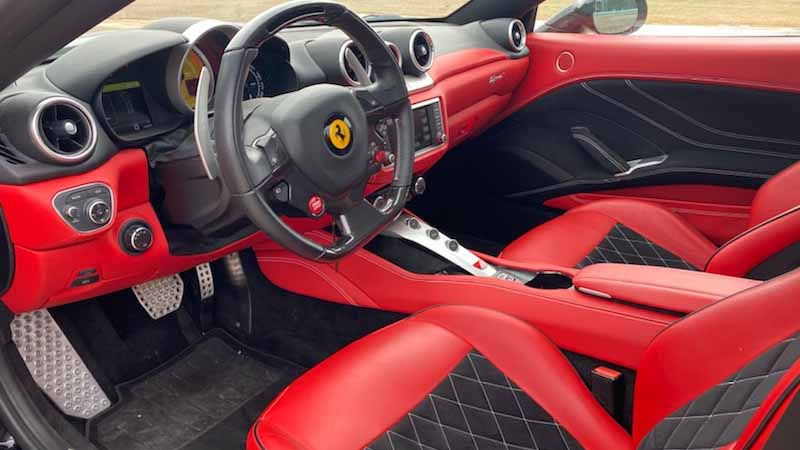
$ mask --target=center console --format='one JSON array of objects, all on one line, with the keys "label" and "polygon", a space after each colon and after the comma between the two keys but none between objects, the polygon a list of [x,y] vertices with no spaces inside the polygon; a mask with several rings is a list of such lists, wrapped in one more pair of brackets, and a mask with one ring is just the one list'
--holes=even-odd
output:
[{"label": "center console", "polygon": [[415,155],[419,156],[437,148],[446,143],[446,135],[444,129],[444,124],[440,99],[438,97],[433,99],[412,105],[413,111],[415,138]]},{"label": "center console", "polygon": [[495,263],[463,246],[456,240],[452,238],[418,218],[407,214],[403,214],[383,232],[383,236],[406,240],[451,263],[466,273],[474,276],[500,279],[517,283],[540,289],[564,289],[572,287],[571,275],[550,269],[530,270],[506,266]]}]

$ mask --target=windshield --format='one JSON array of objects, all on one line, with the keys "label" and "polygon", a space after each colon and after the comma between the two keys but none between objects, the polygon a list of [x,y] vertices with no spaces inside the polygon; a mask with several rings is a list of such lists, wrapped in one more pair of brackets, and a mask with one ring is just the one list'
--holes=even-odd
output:
[{"label": "windshield", "polygon": [[[152,21],[168,17],[185,16],[199,17],[238,22],[246,22],[271,7],[284,2],[286,0],[234,0],[222,2],[218,0],[137,0],[96,27],[93,31],[107,31],[115,29],[140,27]],[[340,2],[364,16],[378,16],[373,18],[378,20],[395,18],[443,18],[453,12],[469,0],[344,0]]]}]

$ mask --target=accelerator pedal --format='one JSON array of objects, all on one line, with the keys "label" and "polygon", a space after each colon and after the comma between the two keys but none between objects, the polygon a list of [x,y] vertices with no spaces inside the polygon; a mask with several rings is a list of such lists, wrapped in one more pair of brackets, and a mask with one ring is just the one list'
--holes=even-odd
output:
[{"label": "accelerator pedal", "polygon": [[12,338],[26,366],[35,382],[64,414],[83,419],[93,418],[110,407],[111,402],[63,332],[47,310],[39,310],[16,316],[11,323]]},{"label": "accelerator pedal", "polygon": [[157,320],[179,309],[182,301],[184,289],[184,284],[180,276],[176,274],[131,287],[139,302],[153,319]]},{"label": "accelerator pedal", "polygon": [[214,296],[215,291],[213,275],[210,264],[208,263],[204,263],[195,267],[196,271],[200,293],[201,300],[205,300]]}]

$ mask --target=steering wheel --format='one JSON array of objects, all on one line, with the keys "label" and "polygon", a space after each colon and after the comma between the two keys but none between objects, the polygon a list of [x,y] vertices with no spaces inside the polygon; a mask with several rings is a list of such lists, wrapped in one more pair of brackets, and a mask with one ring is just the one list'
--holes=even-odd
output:
[{"label": "steering wheel", "polygon": [[[231,41],[224,53],[216,83],[215,106],[215,141],[220,177],[253,223],[284,248],[310,260],[334,260],[344,257],[368,242],[401,213],[407,199],[413,173],[413,126],[411,106],[403,75],[386,44],[364,20],[341,4],[323,1],[295,1],[272,8],[246,24]],[[360,85],[354,88],[330,84],[313,85],[289,94],[241,102],[249,67],[263,43],[288,26],[301,20],[312,21],[340,29],[361,47],[373,66],[374,82],[363,72]],[[323,246],[297,233],[274,211],[270,202],[285,202],[315,219],[329,213],[334,219],[334,242]],[[366,187],[370,176],[380,170],[385,159],[390,153],[395,158],[392,184],[382,195],[384,201],[374,205],[366,200]],[[353,66],[354,55],[346,55]]]}]

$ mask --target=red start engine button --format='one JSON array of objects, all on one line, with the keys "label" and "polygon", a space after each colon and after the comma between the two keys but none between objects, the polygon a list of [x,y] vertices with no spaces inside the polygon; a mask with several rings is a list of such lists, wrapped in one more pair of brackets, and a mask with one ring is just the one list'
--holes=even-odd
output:
[{"label": "red start engine button", "polygon": [[308,207],[309,211],[314,217],[318,217],[322,215],[325,211],[325,206],[324,202],[321,197],[317,196],[312,196],[308,202]]}]

